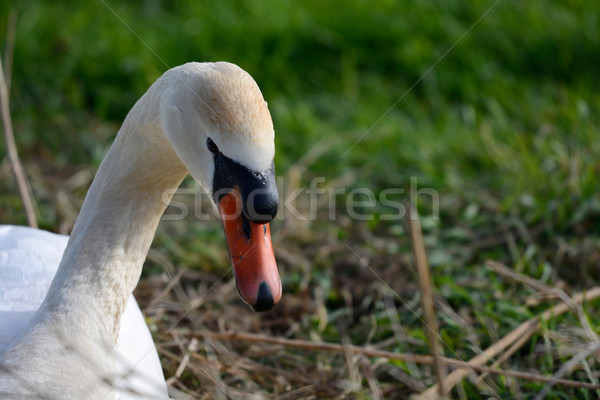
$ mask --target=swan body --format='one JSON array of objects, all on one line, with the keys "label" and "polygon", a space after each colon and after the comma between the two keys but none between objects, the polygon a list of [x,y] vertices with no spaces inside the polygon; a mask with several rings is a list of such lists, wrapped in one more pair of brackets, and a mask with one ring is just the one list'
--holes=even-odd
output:
[{"label": "swan body", "polygon": [[[2,328],[0,332],[0,355],[4,352],[12,341],[22,335],[42,302],[55,275],[69,237],[31,228],[12,226],[0,226],[0,319]],[[145,323],[144,318],[132,294],[122,317],[118,339],[115,346],[116,376],[127,376],[119,381],[116,388],[117,397],[122,400],[135,398],[130,392],[130,387],[146,398],[167,398],[167,391],[159,359],[149,330]]]},{"label": "swan body", "polygon": [[169,70],[157,80],[132,108],[100,167],[87,195],[70,238],[27,228],[0,226],[0,397],[4,399],[168,399],[164,378],[150,334],[132,293],[140,277],[142,265],[163,212],[176,189],[188,172],[212,195],[223,221],[237,285],[242,298],[257,311],[267,310],[281,298],[281,284],[274,259],[268,224],[275,214],[278,202],[273,165],[274,147],[272,122],[266,104],[254,80],[237,66],[227,63],[190,63]]}]

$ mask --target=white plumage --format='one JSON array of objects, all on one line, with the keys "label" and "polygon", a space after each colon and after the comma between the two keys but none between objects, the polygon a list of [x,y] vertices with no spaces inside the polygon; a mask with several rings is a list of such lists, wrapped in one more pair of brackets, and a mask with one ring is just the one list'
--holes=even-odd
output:
[{"label": "white plumage", "polygon": [[[0,225],[0,357],[14,339],[22,336],[45,297],[51,282],[55,275],[68,242],[68,236],[55,234],[41,230],[24,227]],[[131,295],[121,321],[118,340],[115,347],[115,358],[117,362],[116,376],[124,379],[116,379],[116,397],[121,400],[158,398],[167,399],[167,390],[159,358],[149,330],[135,298]]]}]

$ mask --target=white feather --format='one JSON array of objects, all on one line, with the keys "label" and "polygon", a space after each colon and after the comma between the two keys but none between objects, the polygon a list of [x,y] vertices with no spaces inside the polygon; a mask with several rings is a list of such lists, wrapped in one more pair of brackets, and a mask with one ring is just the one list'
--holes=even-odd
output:
[{"label": "white feather", "polygon": [[[0,225],[0,328],[0,356],[8,348],[10,343],[23,335],[37,310],[45,297],[51,282],[55,275],[68,241],[68,236],[56,234],[36,229],[24,227]],[[116,398],[123,400],[149,398],[168,398],[166,385],[158,355],[152,337],[134,296],[130,295],[125,311],[122,317],[118,340],[114,350],[117,363],[116,372],[117,379]]]}]

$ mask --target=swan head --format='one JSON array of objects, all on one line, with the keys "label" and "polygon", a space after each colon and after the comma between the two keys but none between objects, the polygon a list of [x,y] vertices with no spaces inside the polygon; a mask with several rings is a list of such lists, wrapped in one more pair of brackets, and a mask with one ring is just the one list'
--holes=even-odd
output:
[{"label": "swan head", "polygon": [[280,300],[282,289],[271,242],[269,222],[273,220],[277,212],[278,200],[273,159],[275,153],[273,124],[267,105],[256,83],[249,74],[233,64],[221,62],[217,63],[189,63],[170,70],[163,76],[167,84],[161,99],[160,116],[162,129],[180,159],[193,177],[211,197],[222,219],[237,287],[242,299],[258,311],[266,311]]}]

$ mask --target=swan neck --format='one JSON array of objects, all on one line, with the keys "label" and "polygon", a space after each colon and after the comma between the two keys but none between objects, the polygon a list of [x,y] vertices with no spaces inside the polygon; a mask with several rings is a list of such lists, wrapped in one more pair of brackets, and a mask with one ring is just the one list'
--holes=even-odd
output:
[{"label": "swan neck", "polygon": [[74,228],[60,266],[45,301],[47,315],[57,311],[64,315],[91,320],[104,331],[98,333],[105,338],[112,337],[116,342],[121,318],[130,295],[137,284],[144,261],[161,217],[173,194],[187,172],[162,132],[159,121],[155,119],[158,114],[147,108],[159,103],[152,95],[152,89],[136,104],[126,119],[113,144],[105,157],[89,190]]}]

